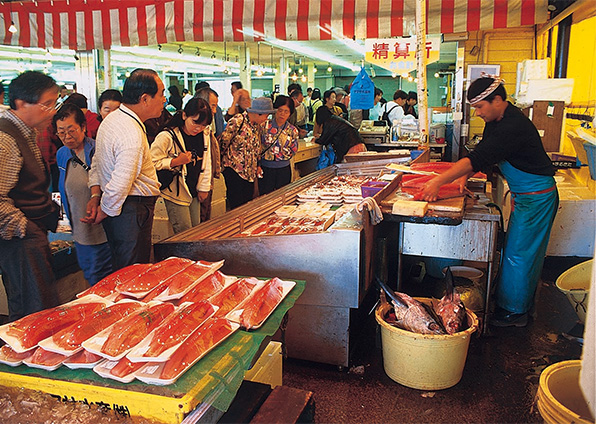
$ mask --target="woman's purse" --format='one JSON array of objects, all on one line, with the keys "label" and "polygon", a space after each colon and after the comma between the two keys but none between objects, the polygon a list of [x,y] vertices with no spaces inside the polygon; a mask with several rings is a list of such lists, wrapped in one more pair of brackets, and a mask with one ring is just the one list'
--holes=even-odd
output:
[{"label": "woman's purse", "polygon": [[[173,169],[175,170],[167,169],[157,170],[157,176],[159,181],[161,185],[161,190],[169,189],[171,192],[170,186],[174,180],[181,174],[181,169]],[[170,129],[166,130],[171,134],[173,140],[182,153],[186,151],[182,148],[181,144],[174,131]],[[177,188],[177,195],[179,195],[179,185]]]}]

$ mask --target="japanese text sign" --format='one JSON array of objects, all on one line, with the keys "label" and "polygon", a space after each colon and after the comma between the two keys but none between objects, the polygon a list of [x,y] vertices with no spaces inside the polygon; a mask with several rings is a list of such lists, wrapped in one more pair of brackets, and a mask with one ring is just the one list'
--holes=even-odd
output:
[{"label": "japanese text sign", "polygon": [[[365,40],[365,46],[366,50],[365,59],[368,62],[398,74],[408,73],[416,69],[416,37],[404,38],[370,39]],[[432,63],[438,61],[440,52],[440,37],[430,37],[426,39],[426,47],[424,52],[427,63]]]}]

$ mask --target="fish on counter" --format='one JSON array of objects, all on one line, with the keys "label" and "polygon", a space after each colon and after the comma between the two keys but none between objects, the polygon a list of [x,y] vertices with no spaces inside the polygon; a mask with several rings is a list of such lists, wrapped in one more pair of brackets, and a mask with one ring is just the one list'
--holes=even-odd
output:
[{"label": "fish on counter", "polygon": [[40,347],[38,347],[30,358],[23,361],[29,366],[38,366],[50,368],[58,367],[61,363],[69,357],[67,355],[63,355],[46,350]]},{"label": "fish on counter", "polygon": [[185,306],[164,320],[160,326],[155,331],[154,336],[151,340],[149,346],[146,351],[142,356],[147,358],[156,357],[168,349],[174,346],[182,341],[201,325],[212,315],[216,312],[213,305],[206,301],[200,301]]},{"label": "fish on counter", "polygon": [[185,269],[196,262],[186,258],[170,257],[153,265],[143,272],[130,280],[116,287],[117,291],[124,294],[128,294],[137,297],[143,297],[152,290],[169,278]]},{"label": "fish on counter", "polygon": [[432,304],[435,312],[441,321],[448,334],[454,334],[465,329],[464,326],[467,321],[467,316],[465,307],[459,294],[455,289],[452,272],[448,266],[444,280],[446,284],[446,293],[439,301],[433,300]]},{"label": "fish on counter", "polygon": [[100,356],[87,351],[83,349],[77,353],[68,358],[67,362],[70,364],[77,364],[81,365],[86,364],[94,364],[101,360],[105,359]]},{"label": "fish on counter", "polygon": [[110,374],[119,378],[123,378],[137,371],[145,365],[146,365],[146,362],[131,362],[128,358],[124,357],[111,369]]},{"label": "fish on counter", "polygon": [[139,275],[154,264],[134,264],[123,268],[105,277],[93,286],[77,295],[78,298],[92,294],[95,294],[101,297],[106,297],[116,292],[116,287]]},{"label": "fish on counter", "polygon": [[163,284],[166,287],[163,294],[159,298],[159,300],[172,300],[181,298],[189,289],[193,285],[212,274],[223,265],[224,261],[215,262],[199,261],[194,263],[167,279]]},{"label": "fish on counter", "polygon": [[142,304],[135,302],[121,302],[100,310],[78,322],[77,322],[53,335],[52,339],[55,344],[65,350],[74,350],[80,347],[81,343],[128,315],[136,311],[142,307]]},{"label": "fish on counter", "polygon": [[216,316],[221,317],[225,316],[229,312],[236,308],[239,304],[247,298],[255,286],[258,284],[259,280],[253,277],[251,278],[243,278],[231,284],[209,299],[210,303],[219,307],[218,311],[216,312]]},{"label": "fish on counter", "polygon": [[64,305],[38,312],[27,316],[8,324],[7,335],[16,338],[24,349],[28,349],[34,347],[41,341],[51,336],[65,328],[87,317],[104,308],[105,304],[101,302],[82,302],[71,305]]},{"label": "fish on counter", "polygon": [[113,325],[108,337],[101,347],[101,352],[113,358],[117,357],[137,344],[143,339],[167,317],[174,311],[174,305],[167,303],[163,303],[143,308],[127,316]]},{"label": "fish on counter", "polygon": [[283,297],[283,286],[282,281],[276,277],[266,282],[261,288],[256,290],[246,302],[239,319],[241,325],[247,330],[260,325],[278,305],[281,301]]},{"label": "fish on counter", "polygon": [[195,302],[207,299],[214,295],[224,288],[226,276],[219,271],[216,272],[196,285],[179,300],[180,304],[186,302]]},{"label": "fish on counter", "polygon": [[234,332],[234,327],[226,318],[211,318],[206,322],[187,339],[176,351],[166,363],[161,373],[160,378],[164,380],[169,380],[174,378],[183,372],[193,364],[199,358]]}]

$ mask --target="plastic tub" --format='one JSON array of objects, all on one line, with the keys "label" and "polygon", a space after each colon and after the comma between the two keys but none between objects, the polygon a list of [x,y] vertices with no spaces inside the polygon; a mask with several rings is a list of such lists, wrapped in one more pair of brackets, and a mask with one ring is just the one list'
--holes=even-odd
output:
[{"label": "plastic tub", "polygon": [[596,145],[588,142],[587,142],[583,144],[585,150],[587,154],[587,160],[589,168],[590,176],[592,180],[596,180]]},{"label": "plastic tub", "polygon": [[437,278],[443,278],[445,274],[444,273],[443,269],[449,266],[450,267],[458,266],[463,264],[463,260],[457,259],[446,258],[430,257],[424,257],[426,272],[431,276]]},{"label": "plastic tub", "polygon": [[573,423],[578,424],[587,424],[594,423],[590,410],[583,396],[579,381],[581,366],[581,360],[571,360],[553,364],[546,368],[541,374],[536,398],[536,402],[539,412],[546,423],[551,424]]},{"label": "plastic tub", "polygon": [[557,278],[556,283],[557,288],[566,295],[569,301],[576,312],[580,321],[585,324],[586,314],[588,303],[589,291],[591,282],[594,259],[592,259],[574,266],[564,272]]},{"label": "plastic tub", "polygon": [[383,181],[369,181],[361,186],[362,197],[372,197],[379,192],[387,185],[390,183]]},{"label": "plastic tub", "polygon": [[[454,277],[463,277],[468,279],[477,284],[479,283],[484,274],[484,272],[475,268],[464,266],[450,266],[451,271]],[[445,274],[448,268],[446,267],[442,269],[443,274]]]},{"label": "plastic tub", "polygon": [[[450,335],[426,335],[415,333],[389,325],[384,318],[392,305],[385,304],[378,307],[375,313],[376,319],[381,327],[381,334],[384,369],[388,376],[398,383],[411,388],[423,390],[440,390],[455,386],[461,379],[466,360],[471,335],[478,328],[478,320],[473,311],[467,310],[469,329]],[[416,298],[421,302],[429,304],[431,300],[424,298]]]}]

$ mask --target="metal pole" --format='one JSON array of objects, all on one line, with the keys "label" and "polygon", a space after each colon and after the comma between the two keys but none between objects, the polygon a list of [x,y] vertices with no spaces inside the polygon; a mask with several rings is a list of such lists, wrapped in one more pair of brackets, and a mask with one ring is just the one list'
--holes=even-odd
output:
[{"label": "metal pole", "polygon": [[417,78],[418,106],[419,126],[421,135],[420,142],[422,145],[427,146],[429,140],[427,104],[427,92],[426,69],[427,60],[426,39],[426,0],[416,0],[416,36],[417,44],[416,48],[417,66]]}]

